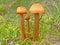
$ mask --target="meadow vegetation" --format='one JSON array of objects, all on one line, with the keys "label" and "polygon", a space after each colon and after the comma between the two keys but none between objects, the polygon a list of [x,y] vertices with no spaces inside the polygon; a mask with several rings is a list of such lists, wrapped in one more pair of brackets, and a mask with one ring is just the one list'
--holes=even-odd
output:
[{"label": "meadow vegetation", "polygon": [[[45,10],[45,14],[41,15],[40,14],[40,19],[39,26],[40,24],[39,31],[39,36],[38,41],[33,41],[32,39],[26,38],[24,41],[22,40],[21,39],[20,23],[20,15],[16,14],[16,8],[21,5],[25,6],[28,10],[34,2],[35,4],[35,0],[0,0],[0,45],[8,45],[12,43],[12,45],[55,45],[53,44],[58,45],[60,45],[59,41],[60,43],[60,0],[38,0],[36,1],[40,3],[44,6]],[[29,13],[27,14],[25,14],[25,16],[28,15],[31,17],[30,22],[31,29],[29,30],[31,30],[30,34],[32,35],[31,38],[33,36],[34,28],[34,15]],[[27,24],[25,20],[25,29]]]}]

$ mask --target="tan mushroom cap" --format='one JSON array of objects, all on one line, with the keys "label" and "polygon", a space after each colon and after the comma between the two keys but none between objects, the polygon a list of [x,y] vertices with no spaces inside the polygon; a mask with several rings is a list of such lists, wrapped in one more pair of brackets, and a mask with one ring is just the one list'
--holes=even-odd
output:
[{"label": "tan mushroom cap", "polygon": [[19,14],[26,14],[27,13],[27,9],[23,6],[21,6],[17,8],[16,13]]},{"label": "tan mushroom cap", "polygon": [[33,13],[37,13],[41,14],[45,13],[45,11],[43,7],[40,3],[36,3],[34,4],[33,4],[29,10],[29,12]]},{"label": "tan mushroom cap", "polygon": [[25,20],[29,20],[30,18],[30,16],[25,16]]}]

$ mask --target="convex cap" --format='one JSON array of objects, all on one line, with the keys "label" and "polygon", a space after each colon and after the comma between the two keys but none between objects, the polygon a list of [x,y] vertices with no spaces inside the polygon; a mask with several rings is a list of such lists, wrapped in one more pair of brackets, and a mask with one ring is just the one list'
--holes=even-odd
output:
[{"label": "convex cap", "polygon": [[19,6],[21,7],[18,7],[16,13],[19,14],[26,14],[27,13],[27,9],[23,6]]},{"label": "convex cap", "polygon": [[41,14],[45,13],[45,11],[43,7],[40,3],[36,3],[32,5],[29,11],[31,13],[37,13]]},{"label": "convex cap", "polygon": [[25,16],[25,20],[29,20],[30,18],[30,16]]}]

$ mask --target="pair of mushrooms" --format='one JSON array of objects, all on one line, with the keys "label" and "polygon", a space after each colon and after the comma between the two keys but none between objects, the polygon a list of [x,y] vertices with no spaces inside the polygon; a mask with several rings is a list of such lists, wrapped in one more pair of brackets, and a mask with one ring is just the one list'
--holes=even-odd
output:
[{"label": "pair of mushrooms", "polygon": [[[35,20],[34,25],[34,34],[33,39],[36,40],[38,38],[39,34],[39,13],[40,15],[43,14],[45,12],[43,6],[41,4],[37,3],[36,3],[34,4],[33,4],[29,10],[29,12],[34,14],[35,17],[34,22]],[[26,37],[26,35],[24,25],[24,19],[23,15],[27,13],[27,9],[23,6],[21,6],[17,8],[17,14],[20,14],[21,18],[20,20],[21,24],[21,29],[22,35],[22,39],[25,39]],[[30,30],[29,24],[29,21],[28,21],[28,34]],[[26,20],[30,20],[29,19],[29,16],[26,16],[25,18]]]}]

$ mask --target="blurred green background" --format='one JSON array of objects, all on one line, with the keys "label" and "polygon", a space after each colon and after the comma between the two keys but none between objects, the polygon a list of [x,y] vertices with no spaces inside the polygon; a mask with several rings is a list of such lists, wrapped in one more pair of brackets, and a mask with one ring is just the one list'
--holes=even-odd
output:
[{"label": "blurred green background", "polygon": [[[53,45],[53,44],[52,40],[50,41],[49,39],[50,39],[53,38],[54,39],[56,38],[54,36],[58,37],[57,36],[59,37],[57,39],[60,39],[60,0],[0,0],[0,45],[9,45],[11,42],[12,40],[12,44],[10,45],[35,45],[35,43],[37,43],[42,45],[46,44],[44,45]],[[20,15],[16,14],[16,8],[21,5],[25,6],[27,9],[28,11],[29,9],[33,3],[35,3],[36,2],[41,3],[45,9],[45,14],[40,15],[40,24],[39,22],[40,27],[40,31],[38,32],[40,32],[39,36],[38,40],[39,39],[38,41],[34,43],[34,41],[29,39],[28,38],[23,41],[21,39],[20,25]],[[30,30],[32,31],[30,33],[33,37],[34,25],[34,15],[29,13],[27,14],[25,14],[25,16],[28,15],[31,17],[30,22],[31,26],[30,24],[31,28]],[[25,29],[27,24],[25,20]],[[55,42],[58,43],[58,41]],[[48,39],[48,37],[50,38]],[[51,36],[52,34],[52,37]],[[47,40],[49,41],[46,41]]]}]

